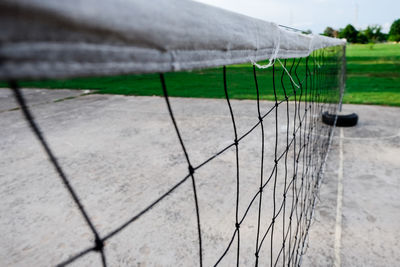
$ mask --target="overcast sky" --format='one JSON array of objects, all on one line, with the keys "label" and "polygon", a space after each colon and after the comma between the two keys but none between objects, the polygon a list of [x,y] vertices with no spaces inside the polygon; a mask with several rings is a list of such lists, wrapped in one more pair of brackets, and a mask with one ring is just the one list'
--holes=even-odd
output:
[{"label": "overcast sky", "polygon": [[326,26],[330,26],[334,28],[344,28],[348,23],[352,24],[358,28],[364,28],[369,25],[380,24],[383,28],[383,32],[388,32],[391,24],[394,20],[400,18],[400,0],[196,0],[200,2],[216,6],[236,12],[280,24],[297,28],[303,30],[311,29],[313,33],[322,33]]}]

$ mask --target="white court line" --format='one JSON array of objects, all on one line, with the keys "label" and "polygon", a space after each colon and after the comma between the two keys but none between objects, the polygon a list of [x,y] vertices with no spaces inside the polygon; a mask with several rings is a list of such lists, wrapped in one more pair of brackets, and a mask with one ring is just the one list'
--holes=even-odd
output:
[{"label": "white court line", "polygon": [[334,260],[334,267],[341,267],[341,243],[342,221],[342,210],[343,188],[343,182],[342,184],[343,176],[343,139],[344,135],[343,132],[343,128],[340,128],[339,151],[339,162],[338,175],[337,198],[336,218],[335,233],[335,238],[334,251],[335,255]]},{"label": "white court line", "polygon": [[[359,141],[368,140],[373,140],[390,139],[400,137],[400,130],[398,133],[393,135],[387,136],[369,137],[340,137],[334,136],[331,138],[335,139],[352,140],[361,140]],[[323,135],[319,134],[311,133],[311,135],[316,136],[327,138],[328,137],[327,135]],[[306,135],[307,134],[310,132],[306,131]]]}]

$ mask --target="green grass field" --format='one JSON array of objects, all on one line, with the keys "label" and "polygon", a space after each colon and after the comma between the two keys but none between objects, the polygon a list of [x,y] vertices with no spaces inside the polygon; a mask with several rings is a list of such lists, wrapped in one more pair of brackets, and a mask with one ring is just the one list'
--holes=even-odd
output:
[{"label": "green grass field", "polygon": [[[347,50],[347,73],[346,92],[344,98],[345,103],[400,106],[400,44],[368,44],[366,45],[348,45]],[[162,95],[158,74],[148,74],[146,75],[130,75],[109,77],[87,78],[79,78],[64,80],[38,81],[31,81],[21,82],[21,86],[25,87],[46,88],[91,89],[102,94],[145,95]],[[199,71],[171,73],[164,74],[170,96],[185,97],[223,98],[222,68],[215,68]],[[252,69],[250,65],[227,66],[227,78],[230,97],[238,99],[255,99],[256,96]],[[262,99],[274,100],[274,93],[272,87],[272,69],[257,71]],[[277,94],[280,100],[284,96],[282,88],[278,88]],[[278,65],[275,70],[280,73],[284,70]],[[6,83],[0,83],[0,87],[6,87]],[[303,61],[300,68],[305,66]],[[286,82],[288,89],[290,84]]]},{"label": "green grass field", "polygon": [[372,45],[369,44],[365,45],[349,45],[347,48],[347,72],[346,93],[343,99],[344,103],[367,104],[385,105],[396,106],[400,106],[400,44],[378,44]]}]

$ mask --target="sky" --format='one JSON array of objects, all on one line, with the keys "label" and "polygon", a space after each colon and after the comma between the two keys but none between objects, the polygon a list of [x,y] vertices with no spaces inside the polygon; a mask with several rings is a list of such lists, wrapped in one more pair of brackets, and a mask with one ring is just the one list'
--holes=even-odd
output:
[{"label": "sky", "polygon": [[370,25],[379,25],[383,27],[383,32],[387,33],[393,21],[400,18],[400,0],[197,0],[197,1],[229,10],[253,17],[304,30],[310,29],[314,33],[322,33],[327,26],[331,26],[335,29],[344,28],[347,24],[351,24],[358,29],[363,29]]}]

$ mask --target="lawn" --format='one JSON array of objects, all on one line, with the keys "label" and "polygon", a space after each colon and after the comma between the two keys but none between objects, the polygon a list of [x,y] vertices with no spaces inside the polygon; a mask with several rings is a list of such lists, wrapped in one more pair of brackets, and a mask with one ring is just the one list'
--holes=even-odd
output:
[{"label": "lawn", "polygon": [[347,72],[346,93],[343,98],[344,103],[365,104],[400,106],[400,44],[378,44],[372,45],[369,44],[365,45],[349,45],[347,48]]},{"label": "lawn", "polygon": [[[346,91],[343,101],[346,103],[400,106],[400,44],[368,44],[366,45],[348,45],[347,50],[347,74]],[[144,75],[129,75],[108,77],[84,78],[79,78],[64,80],[36,81],[29,81],[21,82],[22,87],[51,88],[87,89],[93,89],[96,93],[107,94],[142,95],[162,95],[158,73]],[[199,71],[188,72],[166,73],[165,77],[168,90],[171,96],[184,97],[224,98],[222,68],[213,68]],[[235,65],[227,67],[227,83],[230,97],[238,99],[256,99],[252,66],[246,65]],[[261,97],[263,99],[275,100],[275,96],[272,84],[272,68],[265,70],[257,70]],[[279,100],[284,99],[284,92],[280,82],[280,77],[284,71],[277,62],[275,70],[276,74],[276,93]],[[299,63],[298,73],[301,80],[305,70],[305,59]],[[288,95],[292,88],[287,75],[283,81]],[[6,87],[6,83],[0,83],[0,87]],[[288,69],[293,61],[288,61]],[[313,66],[310,62],[309,66],[312,71]]]}]

